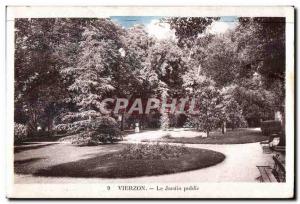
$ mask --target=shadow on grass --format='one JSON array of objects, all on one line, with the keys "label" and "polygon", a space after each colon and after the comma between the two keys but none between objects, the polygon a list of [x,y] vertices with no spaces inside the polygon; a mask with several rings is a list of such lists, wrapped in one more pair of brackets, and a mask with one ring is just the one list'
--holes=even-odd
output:
[{"label": "shadow on grass", "polygon": [[27,144],[25,145],[19,146],[15,146],[14,149],[14,153],[18,153],[29,150],[37,149],[52,145],[54,145],[54,143],[48,144],[42,144],[36,145],[36,143],[32,143],[32,145],[31,146]]},{"label": "shadow on grass", "polygon": [[[262,135],[260,131],[256,131],[245,129],[238,129],[236,130],[226,132],[228,133],[223,134],[220,132],[212,132],[210,136],[206,137],[196,136],[198,137],[179,137],[165,136],[157,140],[157,141],[162,142],[179,143],[188,144],[238,144],[255,143],[270,139],[268,138],[270,137]],[[150,140],[141,140],[144,142],[148,142]]]},{"label": "shadow on grass", "polygon": [[22,160],[20,160],[14,161],[14,165],[24,165],[30,163],[36,162],[40,160],[45,159],[45,158],[40,157],[38,158],[33,158]]},{"label": "shadow on grass", "polygon": [[103,154],[99,154],[94,157],[66,163],[53,166],[46,169],[41,169],[32,174],[37,176],[60,177],[80,177],[85,178],[89,177],[110,178],[123,178],[167,174],[199,169],[215,165],[223,161],[226,157],[221,153],[204,149],[194,149],[190,148],[188,153],[176,158],[168,159],[137,159],[131,160],[116,156],[120,154],[113,153],[104,155]]}]

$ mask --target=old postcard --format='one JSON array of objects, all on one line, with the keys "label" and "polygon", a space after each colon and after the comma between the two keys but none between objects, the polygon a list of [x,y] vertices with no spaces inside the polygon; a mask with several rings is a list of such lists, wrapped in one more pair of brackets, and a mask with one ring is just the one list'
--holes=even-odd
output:
[{"label": "old postcard", "polygon": [[7,147],[7,197],[12,198],[216,198],[294,198],[294,188],[294,12],[294,7],[134,7],[8,6],[7,11]]}]

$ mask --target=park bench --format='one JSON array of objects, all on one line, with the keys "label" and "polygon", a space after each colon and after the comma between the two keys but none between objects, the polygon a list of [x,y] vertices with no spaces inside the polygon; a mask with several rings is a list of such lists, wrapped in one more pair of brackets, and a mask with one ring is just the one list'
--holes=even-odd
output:
[{"label": "park bench", "polygon": [[285,177],[286,177],[284,164],[279,159],[279,154],[276,154],[278,155],[272,157],[274,161],[274,165],[273,168],[269,166],[257,166],[258,169],[261,175],[258,179],[261,182],[285,182]]},{"label": "park bench", "polygon": [[259,181],[262,182],[277,182],[277,180],[273,174],[272,171],[274,170],[269,166],[257,166],[258,169],[261,175],[262,176],[258,177]]},{"label": "park bench", "polygon": [[273,173],[276,177],[279,183],[280,182],[285,182],[286,174],[284,163],[279,160],[279,155],[275,155],[277,156],[273,156],[273,157],[274,162]]},{"label": "park bench", "polygon": [[279,152],[283,152],[284,154],[285,150],[285,146],[276,146],[272,147],[273,150]]},{"label": "park bench", "polygon": [[280,137],[276,134],[271,134],[273,135],[269,136],[269,139],[261,142],[260,143],[262,147],[264,153],[269,154],[273,152],[271,151],[277,149],[277,146],[280,140],[280,139],[277,141],[274,140],[277,138],[278,138]]}]

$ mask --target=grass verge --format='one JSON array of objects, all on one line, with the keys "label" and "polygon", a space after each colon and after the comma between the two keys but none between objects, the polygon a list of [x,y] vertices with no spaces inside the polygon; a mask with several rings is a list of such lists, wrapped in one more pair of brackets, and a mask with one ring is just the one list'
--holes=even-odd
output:
[{"label": "grass verge", "polygon": [[[231,131],[231,130],[224,134],[220,132],[213,132],[207,137],[172,137],[172,135],[167,135],[155,141],[159,142],[178,143],[187,144],[239,144],[252,143],[264,141],[269,139],[269,137],[265,136],[262,135],[260,131],[253,130],[249,129],[238,129]],[[148,142],[151,140],[144,139],[146,140],[142,140],[142,142]]]}]

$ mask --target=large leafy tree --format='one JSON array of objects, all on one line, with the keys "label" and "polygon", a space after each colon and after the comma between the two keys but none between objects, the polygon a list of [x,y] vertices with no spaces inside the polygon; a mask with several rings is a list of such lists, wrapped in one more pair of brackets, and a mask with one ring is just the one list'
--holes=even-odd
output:
[{"label": "large leafy tree", "polygon": [[[158,85],[156,89],[156,96],[160,97],[163,102],[169,103],[168,98],[178,98],[182,97],[182,93],[183,89],[182,87],[183,81],[182,77],[187,68],[186,66],[186,62],[184,58],[184,54],[182,50],[174,41],[168,39],[166,40],[162,40],[157,42],[150,48],[149,52],[150,52],[148,64],[151,70],[153,70],[158,81]],[[165,128],[169,126],[169,115],[166,113],[162,113],[160,120],[161,124],[161,127],[165,129]]]},{"label": "large leafy tree", "polygon": [[251,78],[255,72],[256,73],[260,74],[262,78],[261,79],[265,89],[272,92],[277,95],[276,104],[274,104],[274,109],[284,111],[283,105],[285,96],[284,91],[285,69],[285,19],[276,17],[272,18],[256,17],[258,18],[239,18],[239,24],[234,33],[233,38],[237,46],[237,51],[241,63],[240,78]]},{"label": "large leafy tree", "polygon": [[280,79],[284,80],[285,62],[285,19],[277,17],[271,18],[258,17],[254,18],[239,18],[240,25],[236,29],[234,36],[237,41],[238,45],[238,50],[243,56],[244,60],[243,61],[245,65],[249,64],[256,67],[258,72],[268,79]]},{"label": "large leafy tree", "polygon": [[15,108],[15,121],[21,123],[26,123],[28,126],[29,133],[35,133],[39,124],[43,128],[51,129],[53,119],[61,101],[63,95],[66,91],[59,72],[59,60],[55,54],[55,50],[59,42],[59,36],[55,25],[57,21],[56,19],[16,19],[15,24],[16,31],[15,32]]},{"label": "large leafy tree", "polygon": [[[143,25],[135,25],[127,30],[121,38],[122,45],[120,49],[122,56],[119,62],[119,67],[113,73],[112,82],[116,88],[112,95],[119,97],[126,98],[132,101],[139,97],[143,101],[147,101],[148,98],[152,97],[156,97],[158,93],[158,88],[160,84],[157,75],[150,65],[149,61],[150,49],[154,44],[155,40],[149,36],[145,29]],[[144,113],[141,115],[126,115],[124,111],[128,111],[128,107],[127,110],[121,110],[122,117],[121,124],[121,129],[123,129],[124,123],[124,118],[126,118],[129,124],[139,121],[141,128],[145,126],[148,119],[145,117],[147,117]]]},{"label": "large leafy tree", "polygon": [[224,134],[228,123],[232,129],[240,127],[245,127],[247,123],[244,117],[243,110],[241,106],[237,101],[234,94],[236,89],[236,85],[231,85],[221,89],[222,101],[221,105],[222,109],[221,119],[222,131],[223,135]]},{"label": "large leafy tree", "polygon": [[187,69],[183,51],[178,47],[174,41],[168,40],[164,40],[158,42],[153,45],[149,51],[150,52],[149,61],[151,67],[156,73],[161,84],[160,89],[161,94],[172,97],[181,95],[183,81],[182,79],[182,75]]},{"label": "large leafy tree", "polygon": [[226,33],[221,36],[214,36],[212,40],[206,45],[205,53],[205,57],[202,61],[203,72],[214,79],[217,84],[217,86],[221,88],[229,85],[235,82],[238,77],[238,72],[240,64],[239,60],[236,53],[236,46],[232,41],[230,37],[230,33]]},{"label": "large leafy tree", "polygon": [[195,112],[190,112],[190,117],[195,125],[202,130],[204,130],[208,136],[211,131],[215,128],[219,126],[222,115],[222,99],[220,91],[215,85],[214,81],[205,75],[201,75],[197,66],[195,68],[189,71],[184,77],[184,82],[183,86],[186,91],[186,95],[190,97],[194,102],[194,104],[190,104],[190,108],[195,108]]},{"label": "large leafy tree", "polygon": [[[143,25],[137,25],[127,30],[126,34],[123,39],[124,44],[124,48],[126,53],[124,57],[125,62],[124,66],[127,67],[127,73],[132,73],[129,79],[126,79],[124,85],[131,88],[126,95],[126,97],[139,97],[144,99],[150,97],[157,95],[157,90],[159,82],[156,72],[152,68],[150,63],[151,53],[150,51],[152,46],[155,44],[155,39],[150,38]],[[120,76],[124,79],[124,75]],[[132,83],[131,85],[127,83]]]},{"label": "large leafy tree", "polygon": [[76,107],[75,111],[70,111],[63,116],[62,120],[63,124],[59,125],[60,128],[70,129],[75,132],[81,130],[89,131],[95,120],[102,117],[101,108],[101,100],[116,88],[112,82],[112,78],[115,77],[114,73],[118,70],[121,59],[121,55],[119,51],[121,44],[120,36],[122,35],[122,30],[109,20],[105,19],[100,19],[93,21],[86,25],[82,34],[82,40],[80,43],[80,52],[75,67],[67,67],[61,71],[62,74],[73,78],[73,83],[68,88],[72,95],[73,95],[72,100]]}]

